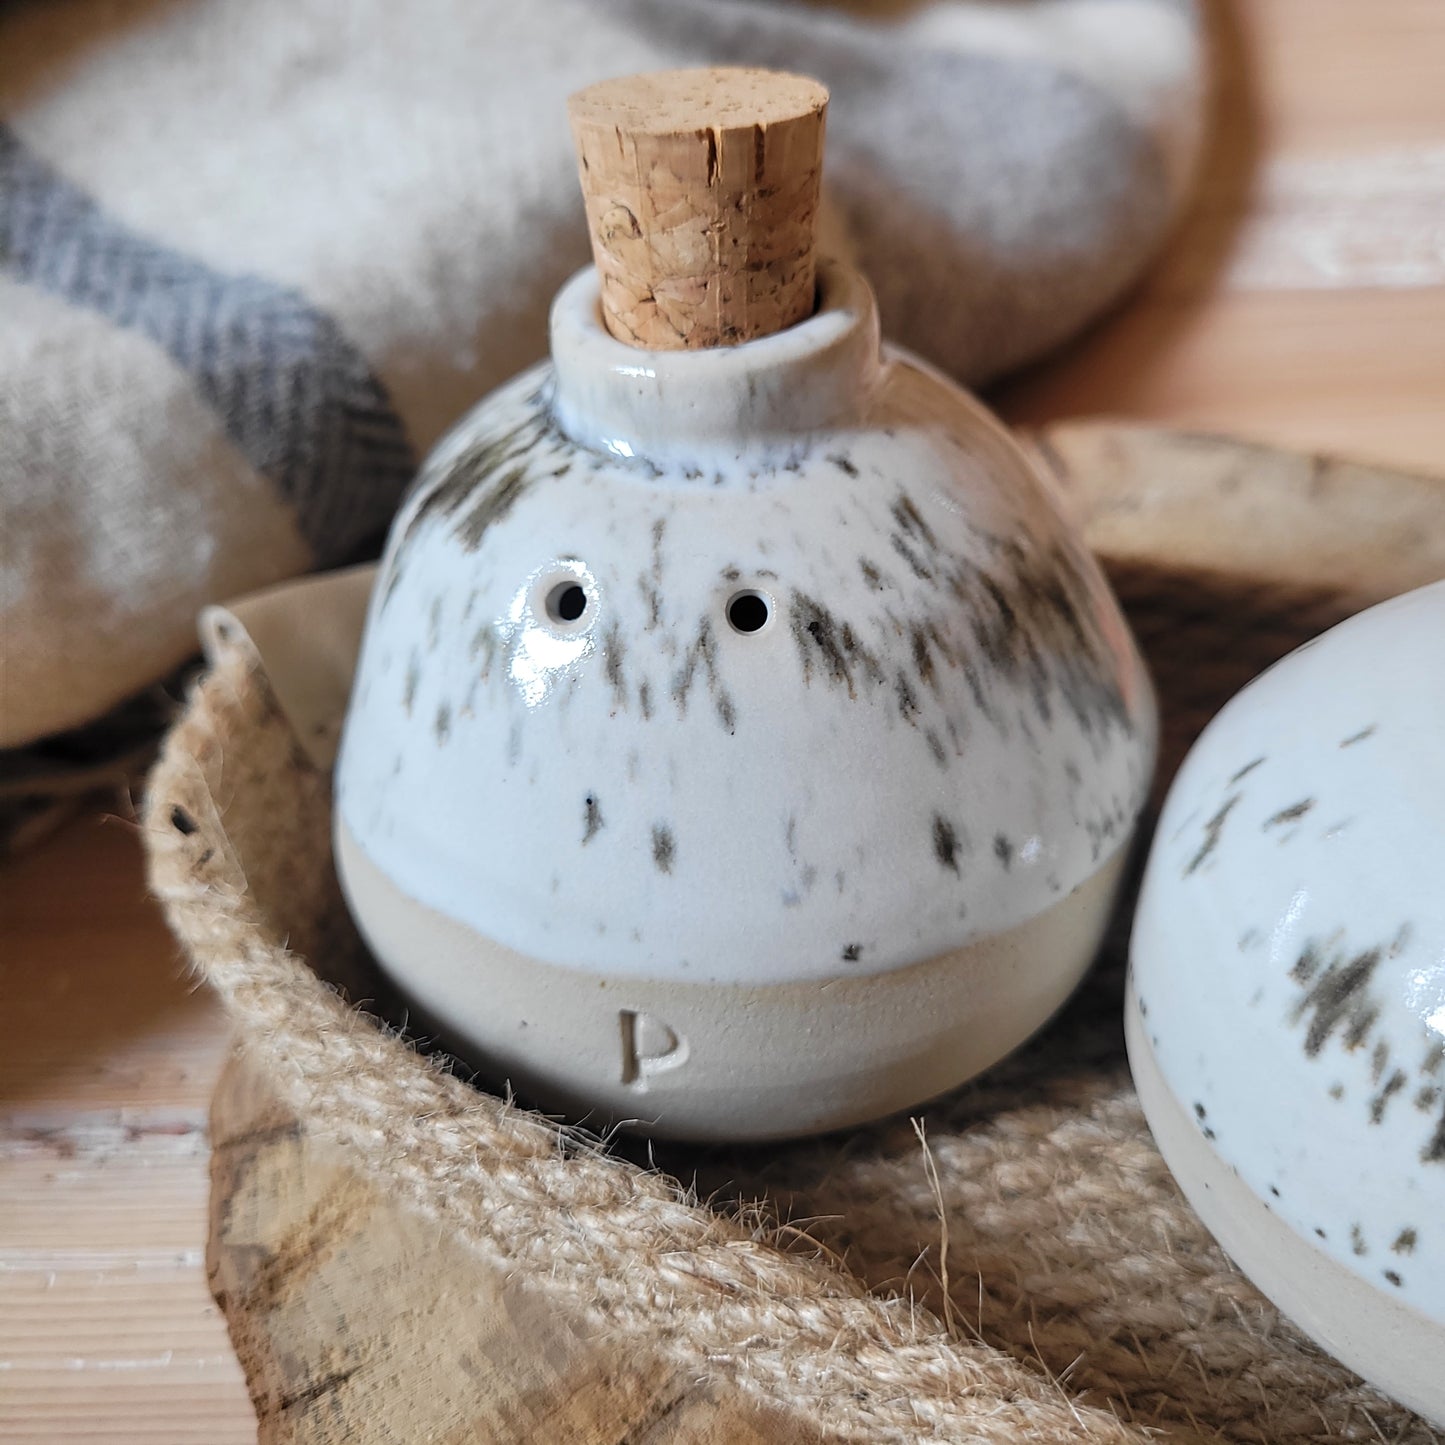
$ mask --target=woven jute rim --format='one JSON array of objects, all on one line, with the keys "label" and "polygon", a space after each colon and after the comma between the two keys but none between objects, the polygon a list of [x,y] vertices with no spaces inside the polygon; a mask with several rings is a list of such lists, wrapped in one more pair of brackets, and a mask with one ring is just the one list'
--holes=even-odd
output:
[{"label": "woven jute rim", "polygon": [[[511,1277],[526,1280],[617,1337],[644,1339],[679,1368],[731,1379],[761,1402],[796,1412],[831,1438],[863,1441],[1127,1441],[1165,1427],[1170,1439],[1437,1441],[1437,1435],[1311,1346],[1230,1265],[1181,1198],[1151,1142],[1126,1073],[1121,1042],[1122,926],[1079,996],[1038,1040],[977,1083],[920,1113],[839,1138],[731,1154],[664,1153],[653,1169],[465,1083],[348,1000],[375,997],[375,980],[337,890],[330,854],[330,780],[298,740],[247,637],[224,633],[151,778],[144,821],[153,886],[196,969],[224,1000],[245,1050],[285,1104],[396,1196]],[[1370,587],[1312,586],[1113,557],[1112,577],[1156,670],[1173,755],[1241,682],[1306,637],[1388,590],[1384,556]],[[762,1199],[767,1225],[739,1206]]]}]

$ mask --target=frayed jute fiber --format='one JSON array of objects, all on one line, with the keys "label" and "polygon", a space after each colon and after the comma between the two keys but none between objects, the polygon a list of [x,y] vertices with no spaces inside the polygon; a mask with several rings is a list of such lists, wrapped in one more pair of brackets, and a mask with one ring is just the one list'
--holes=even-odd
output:
[{"label": "frayed jute fiber", "polygon": [[[907,1118],[808,1143],[724,1152],[598,1143],[468,1084],[347,999],[377,999],[379,986],[342,903],[330,859],[330,779],[301,746],[247,638],[224,634],[151,779],[145,823],[153,886],[197,970],[224,1000],[250,1063],[284,1105],[425,1226],[622,1344],[633,1340],[690,1377],[720,1379],[761,1405],[787,1410],[822,1438],[853,1441],[1135,1442],[1161,1434],[1170,1440],[1438,1442],[1441,1437],[1312,1346],[1233,1268],[1180,1196],[1152,1142],[1128,1078],[1121,1029],[1124,910],[1097,970],[1042,1036],[979,1081]],[[1090,530],[1152,664],[1166,715],[1165,776],[1208,716],[1254,673],[1340,617],[1442,569],[1434,554],[1402,567],[1399,546],[1376,548],[1342,505],[1353,572],[1312,581],[1308,556],[1275,570],[1222,564],[1239,549],[1207,538],[1178,549],[1110,538],[1119,510]],[[1295,542],[1318,522],[1321,488],[1356,486],[1304,460],[1233,447],[1174,499],[1252,475]],[[1063,433],[1048,437],[1047,461],[1083,494],[1106,472],[1113,488],[1181,460],[1169,438]],[[1443,493],[1411,483],[1405,512],[1438,538]],[[1139,492],[1135,529],[1163,513]],[[1386,511],[1382,474],[1361,473]]]}]

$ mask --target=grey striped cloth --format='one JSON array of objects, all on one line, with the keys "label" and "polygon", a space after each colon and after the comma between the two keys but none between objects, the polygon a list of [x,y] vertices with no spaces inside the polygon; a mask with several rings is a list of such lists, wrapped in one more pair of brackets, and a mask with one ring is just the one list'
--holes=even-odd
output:
[{"label": "grey striped cloth", "polygon": [[462,411],[545,349],[545,311],[558,284],[588,256],[564,108],[567,93],[604,76],[679,64],[758,63],[812,72],[831,86],[825,244],[854,258],[874,280],[888,332],[966,381],[979,381],[1054,347],[1119,297],[1157,248],[1184,197],[1199,141],[1203,62],[1197,15],[1188,0],[959,0],[838,5],[711,0],[189,0],[69,0],[0,10],[0,749],[85,725],[173,668],[194,650],[193,616],[205,603],[360,555],[376,544],[419,458]]}]

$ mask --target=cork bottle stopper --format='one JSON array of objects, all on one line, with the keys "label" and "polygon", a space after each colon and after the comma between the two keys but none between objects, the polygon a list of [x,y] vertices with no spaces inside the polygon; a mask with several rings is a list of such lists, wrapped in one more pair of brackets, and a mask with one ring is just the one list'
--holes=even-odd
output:
[{"label": "cork bottle stopper", "polygon": [[570,97],[569,107],[606,324],[613,336],[636,346],[657,349],[697,349],[733,345],[782,330],[812,314],[815,296],[815,239],[827,90],[806,77],[757,69],[715,68],[661,72],[606,81]]}]

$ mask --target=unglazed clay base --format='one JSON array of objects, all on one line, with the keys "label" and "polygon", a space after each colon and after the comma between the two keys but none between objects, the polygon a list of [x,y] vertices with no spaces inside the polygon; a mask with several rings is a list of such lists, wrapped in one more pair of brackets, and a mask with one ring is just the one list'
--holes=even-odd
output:
[{"label": "unglazed clay base", "polygon": [[1069,995],[1097,952],[1127,850],[1122,848],[1070,895],[1019,927],[923,962],[881,973],[762,986],[613,977],[536,962],[405,896],[361,849],[342,820],[335,835],[339,876],[379,962],[421,1015],[447,1021],[437,1034],[486,1077],[511,1084],[530,1101],[601,1128],[624,1122],[656,1136],[709,1140],[758,1140],[824,1132],[873,1119],[940,1094],[987,1068],[1033,1033]]},{"label": "unglazed clay base", "polygon": [[1439,1426],[1445,1426],[1445,1327],[1378,1289],[1310,1243],[1281,1220],[1216,1153],[1166,1083],[1152,1049],[1131,980],[1126,1003],[1126,1036],[1132,1073],[1142,1107],[1161,1154],[1200,1219],[1249,1279],[1289,1318],[1324,1349],[1391,1396]]}]

